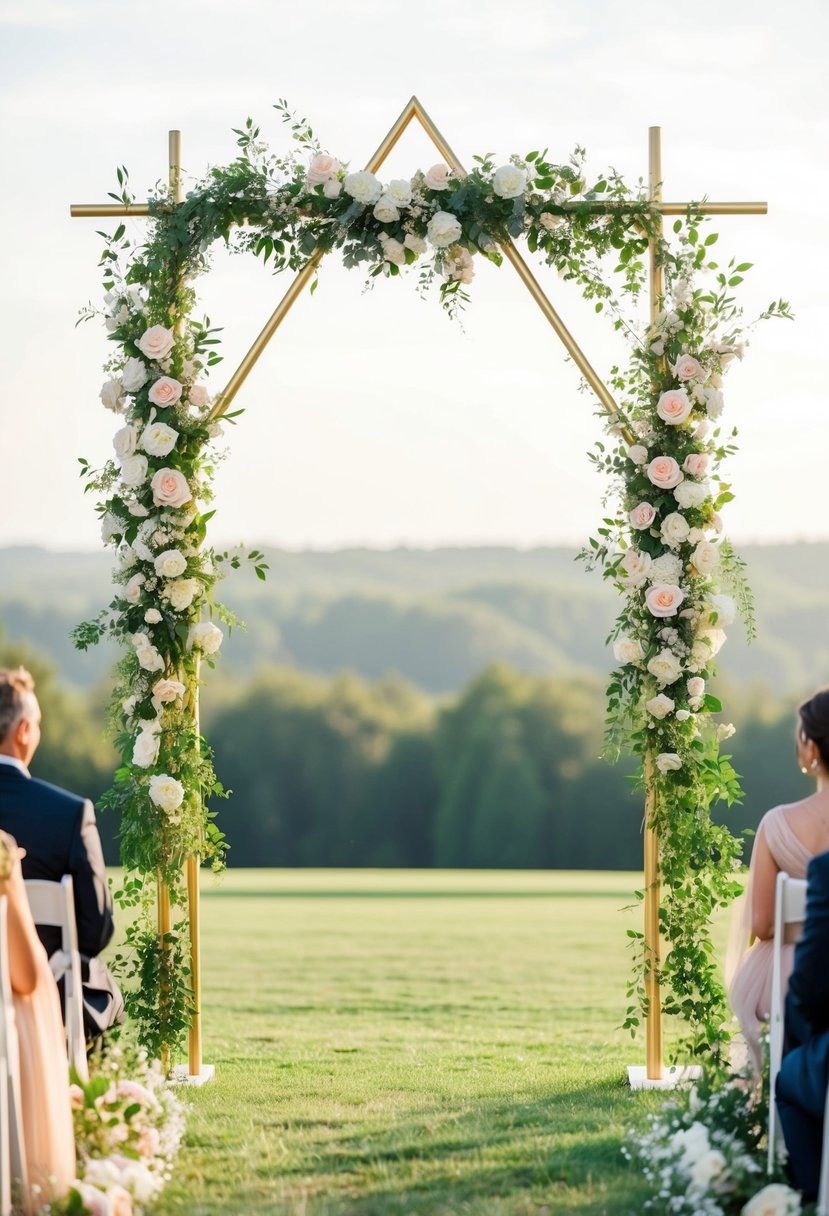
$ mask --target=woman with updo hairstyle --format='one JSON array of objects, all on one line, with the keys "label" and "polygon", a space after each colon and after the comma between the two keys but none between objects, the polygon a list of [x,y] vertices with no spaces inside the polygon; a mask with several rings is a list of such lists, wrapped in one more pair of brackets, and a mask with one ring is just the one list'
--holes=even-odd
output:
[{"label": "woman with updo hairstyle", "polygon": [[[770,1015],[773,957],[773,932],[777,873],[784,871],[793,878],[804,879],[811,858],[829,850],[829,688],[823,688],[799,707],[795,743],[797,763],[802,774],[815,783],[815,789],[800,801],[772,808],[763,816],[755,837],[746,892],[735,909],[726,965],[728,995],[746,1042],[749,1060],[758,1076],[762,1068],[761,1035]],[[801,928],[790,925],[782,951],[782,971],[785,994],[793,964],[794,945]]]}]

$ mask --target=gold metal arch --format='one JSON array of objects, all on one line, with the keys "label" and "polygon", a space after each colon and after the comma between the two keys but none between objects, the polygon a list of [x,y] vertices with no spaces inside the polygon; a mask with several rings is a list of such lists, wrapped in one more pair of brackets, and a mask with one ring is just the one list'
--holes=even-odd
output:
[{"label": "gold metal arch", "polygon": [[[656,831],[650,826],[654,811],[653,792],[647,793],[644,835],[644,888],[645,987],[648,1005],[646,1024],[646,1079],[653,1083],[664,1079],[660,983],[661,947],[659,927],[659,843]],[[661,308],[664,294],[664,272],[657,255],[664,216],[683,216],[691,206],[703,215],[766,215],[768,210],[767,202],[664,202],[662,196],[661,127],[649,127],[649,199],[659,218],[649,242],[649,307],[652,322]],[[502,246],[505,257],[510,262],[607,413],[619,414],[617,403],[558,314],[512,241],[508,239]],[[215,403],[210,418],[218,418],[226,411],[291,308],[314,275],[322,259],[323,251],[316,251],[295,278]],[[189,1038],[189,1080],[199,1082],[213,1073],[202,1064],[198,857],[187,860],[188,903],[191,941],[191,980],[194,996],[194,1013]],[[446,162],[460,175],[466,175],[462,164],[416,96],[411,97],[365,167],[376,173],[413,120],[417,120]],[[149,204],[71,204],[70,215],[75,218],[149,217]],[[174,206],[182,201],[180,132],[169,132],[169,175]],[[169,931],[170,913],[168,892],[159,888],[159,931]],[[625,202],[596,200],[587,205],[598,214],[627,209]],[[198,701],[196,692],[193,709],[198,723]],[[646,757],[646,776],[651,770],[652,758]],[[584,208],[584,202],[564,205]],[[646,788],[652,792],[652,781],[646,779]]]}]

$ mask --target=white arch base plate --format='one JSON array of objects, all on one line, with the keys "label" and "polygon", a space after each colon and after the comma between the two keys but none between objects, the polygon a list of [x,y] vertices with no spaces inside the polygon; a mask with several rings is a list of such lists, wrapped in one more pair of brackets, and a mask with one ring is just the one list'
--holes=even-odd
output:
[{"label": "white arch base plate", "polygon": [[182,1064],[175,1067],[172,1071],[169,1083],[173,1084],[200,1087],[212,1081],[215,1076],[215,1066],[211,1064],[203,1064],[199,1074],[189,1074],[187,1065]]},{"label": "white arch base plate", "polygon": [[648,1078],[646,1066],[629,1066],[627,1070],[629,1083],[631,1090],[657,1089],[672,1089],[681,1084],[699,1080],[702,1075],[702,1067],[698,1065],[673,1066],[664,1070],[662,1078],[654,1079]]}]

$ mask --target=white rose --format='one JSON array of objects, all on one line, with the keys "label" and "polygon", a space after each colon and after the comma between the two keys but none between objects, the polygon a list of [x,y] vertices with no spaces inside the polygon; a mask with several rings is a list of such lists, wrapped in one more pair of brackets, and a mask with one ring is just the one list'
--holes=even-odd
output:
[{"label": "white rose", "polygon": [[699,573],[704,576],[710,575],[718,566],[720,561],[720,552],[718,546],[709,541],[701,541],[697,545],[691,556],[693,564]]},{"label": "white rose", "polygon": [[613,652],[615,660],[624,665],[639,663],[644,658],[644,652],[639,640],[623,637],[616,640],[613,645]]},{"label": "white rose", "polygon": [[728,638],[724,630],[719,628],[707,628],[699,635],[697,640],[703,641],[708,647],[712,656],[716,656],[722,648]]},{"label": "white rose", "polygon": [[162,468],[155,473],[151,482],[154,503],[159,506],[165,506],[173,508],[179,508],[192,500],[192,494],[187,480],[179,470],[168,468]]},{"label": "white rose", "polygon": [[138,454],[127,457],[122,463],[120,476],[124,485],[134,489],[146,481],[148,469],[148,462],[145,456]]},{"label": "white rose", "polygon": [[149,784],[149,795],[154,804],[169,814],[177,810],[182,804],[184,800],[184,788],[179,781],[166,774],[151,776]]},{"label": "white rose", "polygon": [[672,684],[678,679],[682,671],[682,664],[670,650],[664,648],[660,653],[652,657],[647,664],[647,669],[656,679],[658,684],[662,687]]},{"label": "white rose", "polygon": [[800,1194],[784,1184],[774,1183],[763,1188],[741,1209],[741,1216],[799,1216],[801,1209]]},{"label": "white rose", "polygon": [[647,553],[631,548],[626,551],[617,569],[617,574],[627,587],[635,588],[643,585],[649,575],[652,559]]},{"label": "white rose", "polygon": [[677,753],[661,753],[657,756],[655,761],[657,769],[663,774],[680,769],[682,764],[681,759]]},{"label": "white rose", "polygon": [[210,655],[218,651],[223,639],[223,631],[211,622],[206,621],[197,623],[191,626],[187,640],[187,649],[199,649],[205,655]]},{"label": "white rose", "polygon": [[657,404],[657,414],[667,425],[678,425],[686,421],[692,411],[693,405],[685,390],[685,388],[669,390],[661,394]]},{"label": "white rose", "polygon": [[654,583],[678,584],[682,571],[682,563],[680,558],[672,553],[664,553],[652,561],[649,572],[649,579]]},{"label": "white rose", "polygon": [[388,238],[382,242],[383,257],[385,261],[398,265],[404,265],[406,256],[405,246],[400,242],[392,238]]},{"label": "white rose", "polygon": [[450,171],[448,164],[441,162],[432,166],[424,175],[426,185],[430,189],[436,191],[440,191],[444,190],[448,187]]},{"label": "white rose", "polygon": [[653,584],[645,594],[645,602],[648,609],[654,617],[661,619],[676,615],[685,597],[681,589],[675,585],[665,584]]},{"label": "white rose", "polygon": [[147,727],[143,727],[135,737],[132,757],[132,761],[135,766],[143,768],[149,768],[157,761],[160,745],[160,737],[155,723]]},{"label": "white rose", "polygon": [[102,542],[106,545],[116,536],[120,536],[123,532],[123,525],[120,519],[113,513],[107,510],[101,519],[101,534]]},{"label": "white rose", "polygon": [[122,709],[124,714],[128,717],[132,715],[138,700],[137,695],[131,695],[122,702]]},{"label": "white rose", "polygon": [[683,475],[676,460],[668,455],[660,455],[651,460],[647,467],[647,475],[652,484],[661,489],[672,489],[683,480]]},{"label": "white rose", "polygon": [[722,742],[732,737],[736,732],[736,727],[731,723],[721,723],[717,725],[716,736],[718,742]]},{"label": "white rose", "polygon": [[167,328],[156,324],[144,332],[137,343],[138,347],[147,358],[156,362],[167,358],[174,346],[174,332],[172,328]]},{"label": "white rose", "polygon": [[700,506],[710,497],[711,489],[709,482],[693,482],[685,481],[674,488],[674,498],[683,509],[695,508]]},{"label": "white rose", "polygon": [[716,626],[726,627],[732,624],[736,617],[736,604],[732,597],[726,594],[715,594],[709,596],[708,601],[709,609],[716,613]]},{"label": "white rose", "polygon": [[635,465],[640,466],[646,463],[648,459],[648,450],[644,445],[634,444],[627,449],[627,456]]},{"label": "white rose", "polygon": [[703,697],[705,690],[705,680],[698,675],[689,679],[686,686],[690,697],[697,699]]},{"label": "white rose", "polygon": [[148,370],[143,360],[136,357],[131,357],[126,360],[121,374],[124,390],[129,393],[134,393],[141,389],[148,379]]},{"label": "white rose", "polygon": [[175,549],[169,549],[156,556],[154,564],[156,573],[161,577],[168,578],[176,578],[183,573],[186,568],[186,559],[180,551]]},{"label": "white rose", "polygon": [[677,710],[674,716],[677,721],[682,722],[688,720],[691,716],[690,711],[685,709]]},{"label": "white rose", "polygon": [[148,454],[154,457],[164,457],[173,449],[178,438],[178,432],[161,422],[153,422],[144,429],[141,436],[141,445]]},{"label": "white rose", "polygon": [[406,207],[411,203],[412,195],[411,183],[405,179],[396,179],[389,182],[385,191],[385,195],[391,199],[398,207]]},{"label": "white rose", "polygon": [[161,622],[163,618],[161,612],[155,608],[148,608],[144,615],[144,621],[149,624],[157,624]]},{"label": "white rose", "polygon": [[405,237],[403,242],[406,248],[411,249],[417,256],[425,253],[428,247],[426,241],[418,235],[413,233],[408,233]]},{"label": "white rose", "polygon": [[100,392],[100,399],[106,408],[115,413],[121,412],[124,402],[122,391],[125,386],[119,381],[115,379],[109,379],[103,385]]},{"label": "white rose", "polygon": [[703,367],[695,357],[687,354],[683,354],[679,358],[672,369],[675,376],[681,380],[688,380],[704,377],[705,373]]},{"label": "white rose", "polygon": [[505,164],[497,169],[493,175],[492,184],[493,192],[501,198],[510,199],[523,195],[526,189],[527,179],[526,172],[512,164]]},{"label": "white rose", "polygon": [[655,718],[661,720],[667,717],[675,709],[675,702],[669,697],[663,693],[661,693],[647,701],[645,707],[649,714]]},{"label": "white rose", "polygon": [[318,153],[312,158],[306,178],[307,187],[312,187],[322,184],[336,176],[340,168],[340,164],[337,159],[326,153]]},{"label": "white rose", "polygon": [[144,574],[138,573],[131,577],[124,587],[124,597],[130,604],[134,604],[138,603],[141,593],[141,588],[145,580]]},{"label": "white rose", "polygon": [[724,399],[722,391],[718,389],[705,389],[705,397],[706,411],[709,417],[713,420],[718,419],[722,414],[724,407]]},{"label": "white rose", "polygon": [[360,170],[346,175],[343,184],[345,191],[357,202],[365,206],[372,205],[378,201],[383,193],[382,184],[375,175],[365,170]]},{"label": "white rose", "polygon": [[135,425],[128,424],[117,431],[113,439],[113,446],[118,460],[122,461],[135,453],[137,447],[138,439],[137,429]]},{"label": "white rose", "polygon": [[149,510],[136,500],[132,500],[127,504],[127,508],[130,514],[134,517],[143,518],[149,516]]},{"label": "white rose", "polygon": [[455,243],[462,236],[462,227],[456,216],[452,212],[438,211],[430,219],[427,229],[427,238],[435,248],[445,248]]},{"label": "white rose", "polygon": [[681,514],[675,512],[668,515],[662,522],[660,529],[660,535],[665,544],[672,548],[676,548],[687,539],[690,529],[688,522]]},{"label": "white rose", "polygon": [[382,195],[374,207],[373,212],[374,218],[383,223],[388,223],[398,220],[400,214],[398,209],[393,200],[387,195]]},{"label": "white rose", "polygon": [[136,656],[140,667],[144,670],[152,672],[162,670],[165,665],[164,660],[159,652],[155,647],[148,643],[147,645],[136,648]]},{"label": "white rose", "polygon": [[178,697],[183,696],[185,690],[185,686],[182,682],[171,679],[160,679],[152,686],[152,695],[154,700],[160,703],[167,704],[174,702]]},{"label": "white rose", "polygon": [[166,584],[165,592],[174,611],[183,611],[189,608],[199,590],[200,585],[198,579],[176,579]]},{"label": "white rose", "polygon": [[325,181],[323,185],[323,193],[326,198],[330,199],[334,199],[338,198],[342,191],[342,184],[335,176]]}]

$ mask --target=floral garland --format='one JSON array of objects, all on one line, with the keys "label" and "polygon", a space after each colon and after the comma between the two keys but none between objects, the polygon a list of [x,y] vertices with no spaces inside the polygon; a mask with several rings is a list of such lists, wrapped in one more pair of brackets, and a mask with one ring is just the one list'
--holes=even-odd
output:
[{"label": "floral garland", "polygon": [[[703,676],[728,604],[711,600],[709,579],[718,551],[707,534],[714,515],[705,466],[721,449],[703,437],[697,424],[722,403],[715,379],[735,345],[706,346],[709,314],[723,319],[731,306],[725,293],[709,298],[689,287],[690,262],[699,263],[699,248],[675,259],[674,292],[685,282],[685,304],[643,342],[621,307],[642,294],[652,208],[612,171],[588,185],[581,148],[563,165],[536,151],[497,166],[481,156],[466,177],[442,165],[385,183],[368,171],[352,171],[321,149],[311,129],[278,104],[298,147],[283,158],[269,154],[251,120],[236,132],[240,154],[229,167],[215,168],[174,207],[166,191],[151,200],[152,227],[144,244],[132,247],[123,224],[105,242],[101,263],[106,294],[105,324],[115,348],[101,396],[104,406],[124,418],[114,440],[116,458],[97,470],[80,461],[88,489],[98,492],[103,540],[117,551],[116,597],[96,619],[78,627],[74,640],[82,649],[110,633],[125,647],[110,715],[123,762],[106,803],[120,811],[122,856],[128,875],[119,899],[140,905],[121,964],[129,979],[128,1008],[152,1054],[177,1047],[191,1015],[183,918],[160,943],[154,923],[155,877],[169,886],[174,907],[182,902],[182,862],[196,853],[220,867],[225,846],[207,799],[222,792],[194,718],[201,657],[213,663],[223,634],[211,618],[234,623],[213,596],[221,570],[241,561],[204,546],[219,424],[203,374],[218,361],[216,331],[193,317],[193,279],[208,268],[210,248],[219,238],[237,252],[253,252],[277,271],[301,269],[314,254],[339,249],[346,266],[365,266],[370,280],[418,264],[421,291],[436,283],[449,314],[464,306],[477,255],[501,264],[500,244],[518,236],[632,338],[631,371],[614,371],[613,387],[631,399],[614,428],[639,435],[643,443],[593,457],[604,472],[624,475],[639,547],[629,546],[625,520],[610,520],[592,554],[626,590],[642,588],[652,570],[660,577],[642,597],[636,589],[619,621],[629,662],[611,683],[611,750],[632,722],[634,747],[643,752],[658,744],[658,806],[670,795],[680,813],[660,812],[664,875],[675,897],[666,907],[665,934],[676,943],[682,931],[674,919],[694,905],[694,925],[701,925],[724,892],[705,883],[719,865],[711,850],[736,856],[726,832],[715,840],[692,828],[716,787],[734,795],[734,775],[697,736],[699,717],[716,705],[700,688],[675,696],[680,665]],[[716,1005],[710,958],[702,956],[697,1000],[688,1008],[686,976],[676,990],[676,1009],[711,1034],[708,1009]],[[649,732],[640,707],[644,693],[666,712]],[[697,216],[677,222],[686,246],[696,241]],[[660,632],[682,603],[675,639]],[[119,201],[131,203],[126,172],[119,169]],[[247,555],[262,578],[267,567],[257,551]],[[689,572],[690,544],[698,564]],[[697,361],[681,357],[696,348]]]}]

